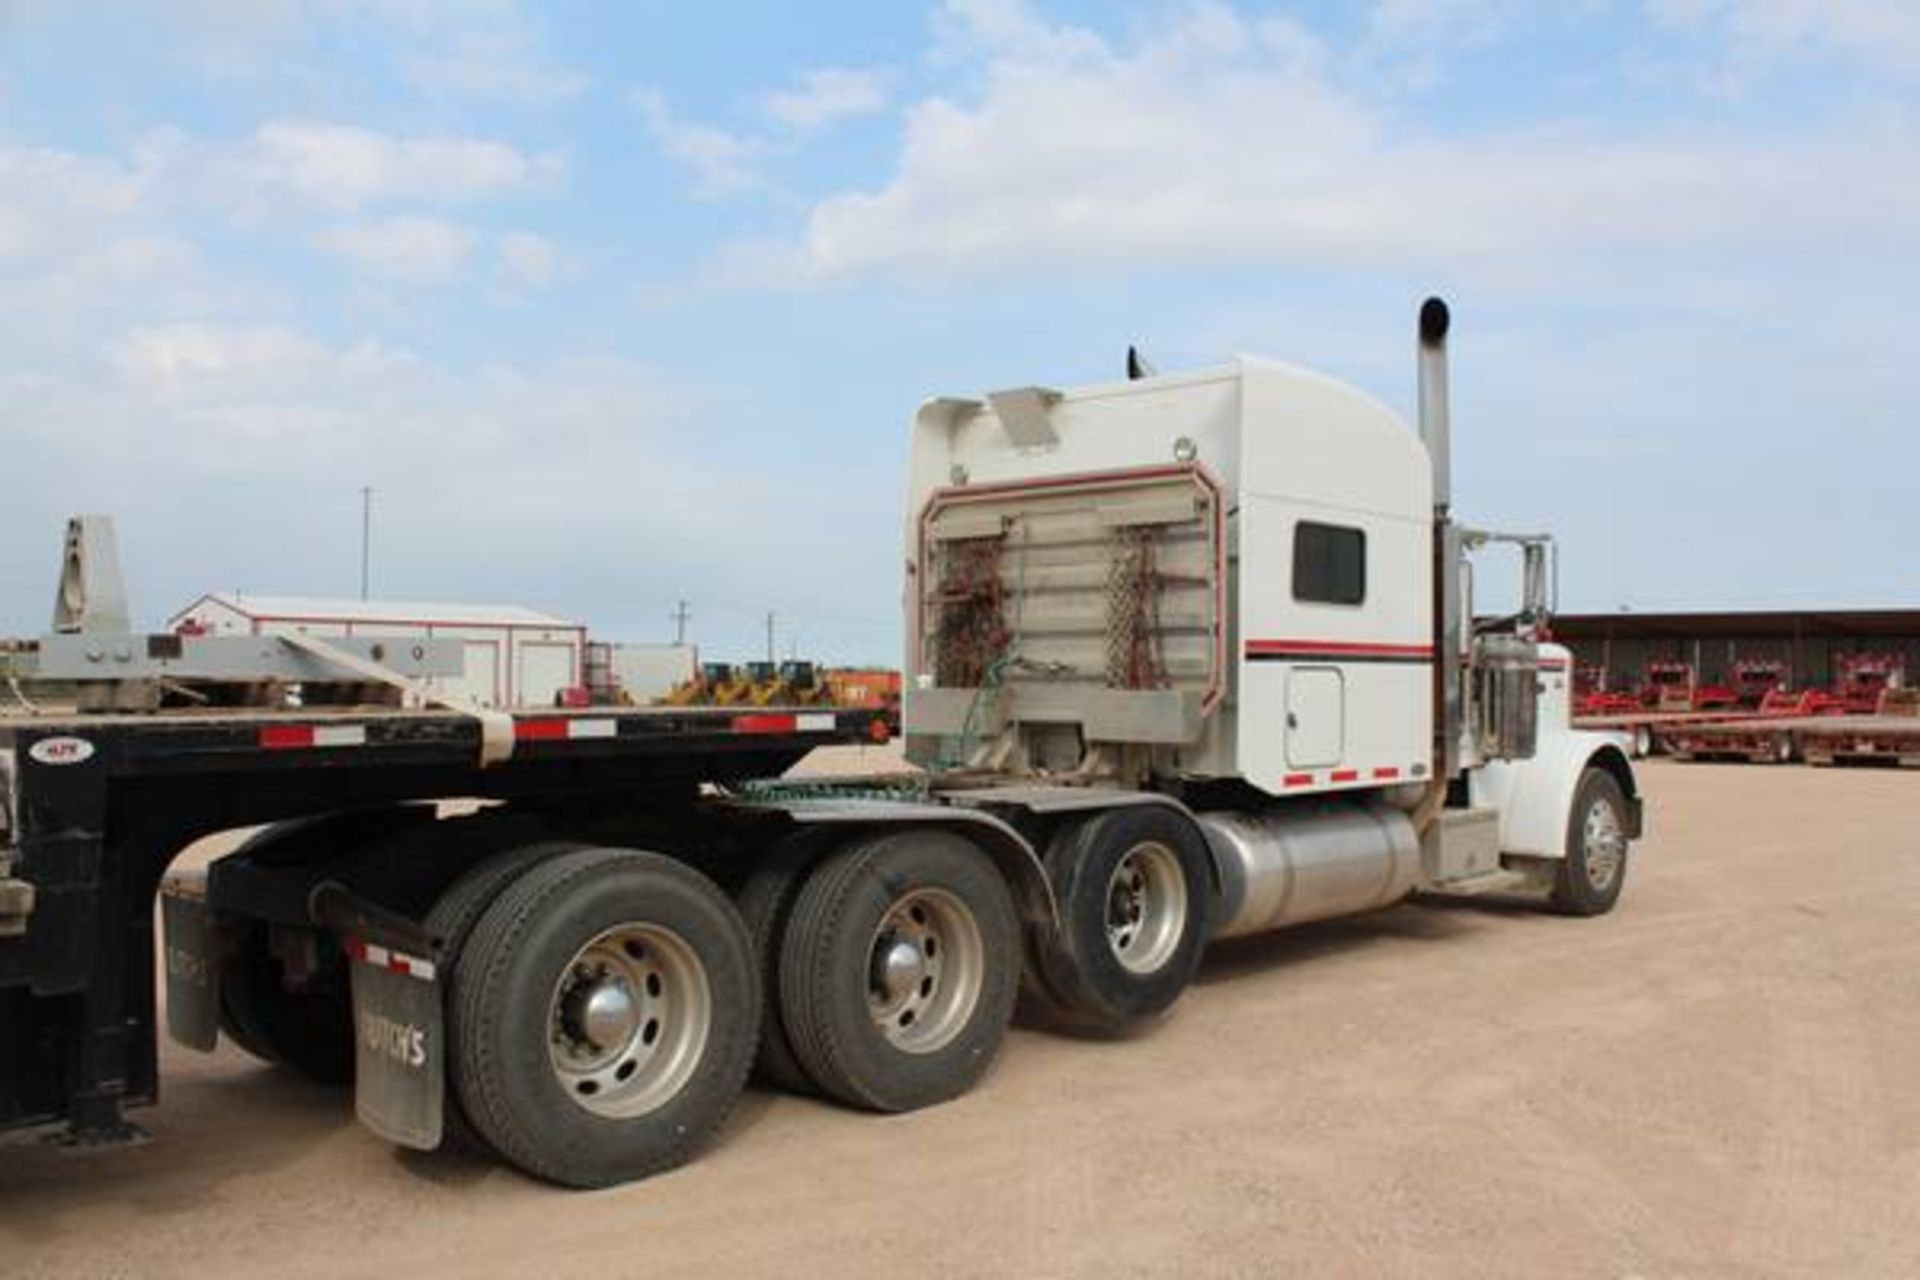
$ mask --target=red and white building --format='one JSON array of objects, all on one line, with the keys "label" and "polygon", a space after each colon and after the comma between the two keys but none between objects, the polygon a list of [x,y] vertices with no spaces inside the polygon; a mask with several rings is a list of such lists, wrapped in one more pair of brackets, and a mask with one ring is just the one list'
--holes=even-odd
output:
[{"label": "red and white building", "polygon": [[517,606],[379,601],[208,593],[169,618],[169,629],[220,635],[265,635],[299,632],[319,637],[400,636],[461,640],[465,648],[463,676],[433,682],[444,691],[469,695],[489,706],[552,706],[559,691],[582,684],[586,626]]}]

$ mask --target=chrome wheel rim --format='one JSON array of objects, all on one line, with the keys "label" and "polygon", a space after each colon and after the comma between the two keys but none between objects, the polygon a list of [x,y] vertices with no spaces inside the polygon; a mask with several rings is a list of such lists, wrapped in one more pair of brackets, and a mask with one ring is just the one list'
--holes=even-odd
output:
[{"label": "chrome wheel rim", "polygon": [[1177,855],[1165,844],[1148,841],[1129,850],[1116,866],[1108,883],[1106,930],[1108,944],[1115,959],[1128,973],[1149,974],[1163,967],[1178,948],[1185,929],[1188,905],[1186,884]]},{"label": "chrome wheel rim", "polygon": [[1583,846],[1585,869],[1590,886],[1596,891],[1605,892],[1611,887],[1619,875],[1626,854],[1626,841],[1619,817],[1611,803],[1603,798],[1594,801],[1586,814],[1583,826]]},{"label": "chrome wheel rim", "polygon": [[698,1068],[712,1026],[712,995],[704,963],[676,932],[654,924],[627,924],[607,930],[582,947],[565,967],[552,992],[548,1017],[550,1062],[556,1079],[576,1105],[604,1118],[625,1119],[647,1114],[676,1096]]},{"label": "chrome wheel rim", "polygon": [[935,1053],[953,1041],[968,1024],[981,998],[986,967],[984,940],[972,912],[957,896],[941,888],[914,890],[898,898],[883,915],[870,942],[868,973],[868,1010],[875,1025],[892,1046],[911,1054]]}]

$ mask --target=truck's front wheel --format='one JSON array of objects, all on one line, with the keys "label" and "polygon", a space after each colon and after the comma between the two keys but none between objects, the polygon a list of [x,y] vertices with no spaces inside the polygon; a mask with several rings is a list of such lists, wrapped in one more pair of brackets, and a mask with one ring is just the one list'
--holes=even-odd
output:
[{"label": "truck's front wheel", "polygon": [[1553,906],[1570,915],[1595,916],[1611,911],[1621,893],[1627,869],[1629,848],[1627,805],[1618,781],[1602,768],[1588,768],[1579,783],[1569,817],[1565,856],[1558,867],[1551,899]]},{"label": "truck's front wheel", "polygon": [[497,1152],[532,1174],[563,1185],[594,1188],[641,1177],[681,1164],[716,1130],[739,1094],[752,1059],[759,1020],[759,987],[745,930],[725,895],[698,873],[655,854],[601,849],[561,855],[541,863],[511,883],[475,926],[453,977],[450,1064],[459,1102],[475,1129]]}]

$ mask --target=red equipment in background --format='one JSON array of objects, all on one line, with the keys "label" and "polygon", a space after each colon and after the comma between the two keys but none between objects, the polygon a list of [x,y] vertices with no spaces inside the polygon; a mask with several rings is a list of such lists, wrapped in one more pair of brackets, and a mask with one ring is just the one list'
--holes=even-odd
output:
[{"label": "red equipment in background", "polygon": [[1738,705],[1744,708],[1761,709],[1776,691],[1785,692],[1790,684],[1788,666],[1783,662],[1774,660],[1742,659],[1733,664],[1731,673],[1733,687]]},{"label": "red equipment in background", "polygon": [[1607,668],[1596,665],[1578,665],[1574,673],[1574,715],[1582,717],[1629,714],[1639,711],[1642,707],[1637,697],[1630,693],[1608,689],[1611,679]]},{"label": "red equipment in background", "polygon": [[1885,692],[1905,687],[1905,661],[1902,655],[1887,653],[1856,653],[1839,656],[1837,664],[1838,670],[1834,694],[1840,700],[1844,713],[1870,715],[1879,711]]}]

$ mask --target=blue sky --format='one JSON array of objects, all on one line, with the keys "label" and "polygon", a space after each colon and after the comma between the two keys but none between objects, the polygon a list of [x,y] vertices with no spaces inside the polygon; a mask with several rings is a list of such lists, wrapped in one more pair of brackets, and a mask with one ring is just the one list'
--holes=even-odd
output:
[{"label": "blue sky", "polygon": [[1910,524],[1920,473],[1920,5],[1870,0],[1386,0],[1357,4],[933,3],[531,6],[499,0],[206,0],[91,6],[0,0],[0,586],[0,632],[43,627],[64,515],[102,509],[118,516],[137,614],[156,621],[204,589],[349,595],[357,588],[359,487],[375,486],[374,588],[384,596],[519,602],[582,617],[610,638],[663,639],[675,600],[692,602],[692,636],[716,657],[751,654],[776,610],[782,646],[836,661],[895,658],[905,423],[924,395],[1112,378],[1130,341],[1170,369],[1253,351],[1320,367],[1410,409],[1412,306],[1437,289],[1456,306],[1456,499],[1470,521],[1559,532],[1566,608],[1920,604]]}]

